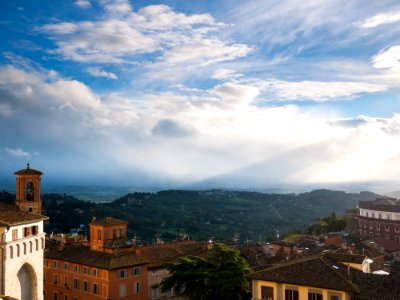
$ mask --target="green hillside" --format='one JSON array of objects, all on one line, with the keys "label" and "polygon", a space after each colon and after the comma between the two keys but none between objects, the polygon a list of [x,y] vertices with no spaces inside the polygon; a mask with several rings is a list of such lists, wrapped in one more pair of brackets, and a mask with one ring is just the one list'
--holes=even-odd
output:
[{"label": "green hillside", "polygon": [[317,218],[324,217],[334,212],[338,215],[343,215],[346,209],[355,207],[360,200],[374,200],[378,195],[368,192],[354,193],[326,190],[317,190],[307,193],[297,194],[269,194],[254,192],[218,190],[199,191],[168,190],[155,193],[132,193],[108,203],[98,203],[82,201],[67,195],[53,194],[44,194],[42,197],[45,214],[51,218],[47,228],[47,232],[68,232],[70,228],[75,228],[82,224],[87,225],[94,216],[98,219],[107,216],[127,220],[129,224],[129,232],[131,239],[135,235],[148,242],[152,242],[157,234],[164,240],[172,240],[184,234],[188,235],[191,239],[206,240],[212,237],[219,240],[231,239],[236,235],[242,240],[270,240],[275,238],[277,228],[282,233],[295,229],[303,230],[307,227]]}]

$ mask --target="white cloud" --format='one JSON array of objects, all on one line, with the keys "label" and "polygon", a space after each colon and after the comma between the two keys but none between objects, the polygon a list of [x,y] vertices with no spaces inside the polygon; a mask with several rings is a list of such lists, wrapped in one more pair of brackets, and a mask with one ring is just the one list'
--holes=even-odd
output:
[{"label": "white cloud", "polygon": [[389,48],[390,49],[380,51],[379,53],[372,58],[372,63],[375,68],[382,69],[387,69],[398,72],[400,71],[400,45],[396,45]]},{"label": "white cloud", "polygon": [[[24,142],[31,141],[31,146],[50,162],[48,168],[57,168],[60,164],[79,165],[83,172],[92,161],[88,174],[106,166],[109,174],[131,174],[132,170],[160,177],[186,182],[233,174],[239,176],[260,176],[258,180],[272,176],[278,181],[302,182],[331,182],[348,180],[388,178],[397,174],[386,170],[400,148],[400,118],[396,116],[386,119],[364,118],[360,121],[343,123],[319,113],[302,109],[294,105],[270,107],[253,105],[260,95],[260,86],[236,82],[222,83],[205,90],[184,90],[182,94],[169,92],[159,93],[150,92],[126,95],[114,93],[100,97],[81,82],[59,77],[50,77],[46,71],[36,73],[5,67],[0,69],[0,96],[4,105],[12,105],[13,113],[0,121],[0,133],[5,139],[16,132],[41,132],[40,141],[30,139],[28,135],[23,135]],[[316,92],[322,98],[334,92],[327,86],[317,84],[317,88],[330,90],[324,94]],[[298,97],[300,93],[291,91],[284,95],[293,94]],[[54,144],[67,149],[54,150]],[[21,155],[28,152],[10,149]],[[368,159],[368,167],[362,164]],[[309,93],[301,90],[301,95]]]},{"label": "white cloud", "polygon": [[45,25],[37,29],[49,35],[55,40],[57,48],[50,52],[61,55],[65,59],[81,62],[113,63],[117,64],[126,63],[131,63],[135,56],[146,53],[154,55],[148,57],[151,68],[165,68],[165,63],[170,67],[177,65],[196,68],[224,61],[231,60],[245,56],[253,49],[246,45],[229,41],[224,41],[211,33],[224,27],[224,24],[218,23],[208,14],[198,14],[188,15],[176,12],[166,5],[153,5],[142,8],[137,12],[133,11],[128,1],[104,1],[102,3],[107,13],[100,21],[64,22]]},{"label": "white cloud", "polygon": [[10,154],[17,157],[29,157],[32,155],[29,152],[25,151],[20,148],[10,149],[12,148],[6,148],[5,150]]},{"label": "white cloud", "polygon": [[237,78],[243,76],[242,74],[238,74],[235,70],[223,68],[222,68],[215,70],[212,76],[213,79],[222,80],[232,79]]},{"label": "white cloud", "polygon": [[363,21],[360,25],[360,27],[367,28],[373,28],[381,25],[393,23],[398,22],[400,21],[400,12],[390,12],[388,13],[384,13],[378,14]]},{"label": "white cloud", "polygon": [[261,84],[261,85],[266,94],[272,94],[273,100],[307,100],[320,102],[336,100],[343,98],[350,98],[362,93],[374,93],[384,91],[388,88],[385,84],[372,83],[366,82],[334,82],[312,81],[308,81],[292,82],[274,79],[269,81],[268,80]]},{"label": "white cloud", "polygon": [[88,0],[76,0],[75,2],[75,6],[76,5],[81,8],[86,9],[90,8],[92,6],[90,1]]},{"label": "white cloud", "polygon": [[114,74],[115,73],[105,71],[100,69],[101,68],[88,68],[87,71],[89,74],[95,77],[102,77],[115,80],[119,78]]}]

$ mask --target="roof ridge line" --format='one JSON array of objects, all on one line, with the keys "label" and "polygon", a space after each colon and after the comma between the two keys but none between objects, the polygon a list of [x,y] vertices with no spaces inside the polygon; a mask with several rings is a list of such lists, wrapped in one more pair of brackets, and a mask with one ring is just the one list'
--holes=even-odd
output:
[{"label": "roof ridge line", "polygon": [[[343,279],[344,280],[358,293],[359,293],[359,287],[348,279],[342,274],[339,272],[324,260],[325,256],[326,255],[321,255],[319,258],[327,267],[337,275]],[[345,266],[345,265],[339,262],[335,261],[337,264]],[[350,268],[350,266],[346,266],[349,268]]]}]

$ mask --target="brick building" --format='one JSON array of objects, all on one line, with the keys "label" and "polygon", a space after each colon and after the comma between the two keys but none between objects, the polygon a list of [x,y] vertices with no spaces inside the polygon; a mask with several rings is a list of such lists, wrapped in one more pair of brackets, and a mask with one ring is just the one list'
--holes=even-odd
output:
[{"label": "brick building", "polygon": [[45,253],[45,279],[44,283],[45,299],[54,300],[60,300],[131,299],[143,300],[148,298],[148,285],[147,260],[137,254],[135,246],[126,238],[127,228],[127,222],[108,217],[104,219],[90,223],[91,240],[88,246],[82,245],[68,245],[56,242],[48,243]]},{"label": "brick building", "polygon": [[358,226],[358,234],[363,238],[369,237],[372,238],[383,238],[394,241],[400,242],[400,201],[392,198],[379,198],[374,201],[360,201],[358,206],[359,210],[359,213],[356,218]]}]

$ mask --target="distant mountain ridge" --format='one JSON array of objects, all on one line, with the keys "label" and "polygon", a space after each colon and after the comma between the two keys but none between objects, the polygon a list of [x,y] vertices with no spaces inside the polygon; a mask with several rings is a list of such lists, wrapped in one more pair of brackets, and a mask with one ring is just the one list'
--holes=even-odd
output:
[{"label": "distant mountain ridge", "polygon": [[[277,231],[282,233],[294,229],[303,230],[317,218],[326,216],[334,212],[338,215],[343,215],[346,209],[355,208],[360,200],[372,200],[382,196],[371,192],[350,193],[321,189],[299,194],[286,194],[223,190],[168,190],[156,192],[139,192],[131,193],[107,203],[96,203],[89,201],[83,201],[65,194],[46,194],[42,195],[44,214],[50,217],[46,232],[67,232],[72,228],[77,228],[80,224],[87,225],[95,216],[97,219],[109,216],[129,221],[129,234],[131,238],[136,237],[149,242],[153,242],[156,236],[166,240],[171,240],[185,236],[198,240],[205,240],[212,238],[221,240],[239,237],[243,240],[271,240],[275,238]],[[9,193],[0,194],[0,199],[10,199]]]}]

